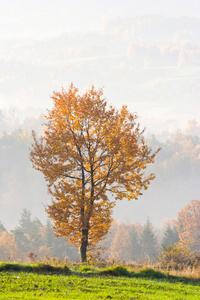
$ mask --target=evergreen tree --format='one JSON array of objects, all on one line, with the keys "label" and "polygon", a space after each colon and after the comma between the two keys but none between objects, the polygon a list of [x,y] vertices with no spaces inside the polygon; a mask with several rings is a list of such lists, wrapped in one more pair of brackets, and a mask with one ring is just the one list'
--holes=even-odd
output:
[{"label": "evergreen tree", "polygon": [[39,250],[39,247],[42,246],[42,238],[41,231],[42,225],[41,221],[37,218],[36,218],[31,222],[31,226],[29,236],[31,240],[30,250],[34,252],[35,251]]},{"label": "evergreen tree", "polygon": [[7,231],[4,226],[2,222],[0,220],[0,234],[3,232],[7,232]]},{"label": "evergreen tree", "polygon": [[151,223],[149,218],[147,218],[146,224],[145,224],[142,232],[140,238],[140,243],[141,249],[142,259],[149,260],[155,260],[156,256],[157,258],[158,250],[158,246],[157,239],[155,234]]},{"label": "evergreen tree", "polygon": [[161,245],[164,249],[165,248],[169,246],[173,246],[175,243],[179,241],[179,237],[176,227],[171,225],[168,223],[163,235]]},{"label": "evergreen tree", "polygon": [[44,240],[44,246],[45,244],[48,248],[52,249],[54,245],[55,241],[55,236],[51,222],[49,219],[47,219],[45,228],[44,233],[43,242]]},{"label": "evergreen tree", "polygon": [[12,231],[14,234],[16,243],[19,249],[24,252],[30,250],[31,246],[31,242],[29,234],[30,234],[31,228],[31,213],[27,209],[23,209],[19,222],[19,225]]},{"label": "evergreen tree", "polygon": [[68,258],[74,260],[79,259],[78,249],[77,248],[73,248],[70,244],[66,242],[64,238],[58,238],[56,237],[50,220],[48,219],[47,219],[45,228],[44,232],[43,241],[44,245],[50,248],[52,256],[57,257],[58,257],[61,259]]},{"label": "evergreen tree", "polygon": [[32,226],[31,217],[31,212],[25,208],[26,209],[23,209],[20,220],[19,221],[19,226],[16,227],[16,229],[19,229],[23,231],[24,233],[29,234],[30,234],[31,226]]},{"label": "evergreen tree", "polygon": [[80,259],[80,257],[79,253],[78,248],[71,246],[64,238],[56,237],[55,236],[55,240],[53,244],[52,253],[53,256],[58,257],[61,259],[67,258],[68,259],[76,260]]},{"label": "evergreen tree", "polygon": [[130,234],[131,248],[131,258],[134,260],[139,260],[139,259],[141,255],[141,247],[139,243],[139,237],[138,233],[133,225],[130,230]]}]

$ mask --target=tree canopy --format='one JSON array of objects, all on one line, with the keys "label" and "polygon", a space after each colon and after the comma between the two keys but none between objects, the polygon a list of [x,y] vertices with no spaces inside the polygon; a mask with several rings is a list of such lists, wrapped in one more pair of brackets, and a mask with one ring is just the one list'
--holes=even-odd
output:
[{"label": "tree canopy", "polygon": [[154,174],[146,175],[144,171],[148,163],[153,163],[157,152],[153,152],[144,140],[143,133],[137,120],[137,115],[129,112],[125,105],[120,110],[108,105],[104,98],[102,89],[97,90],[93,87],[83,94],[78,93],[78,89],[72,84],[69,88],[60,92],[54,92],[52,98],[54,102],[53,109],[48,111],[44,133],[39,141],[33,131],[34,141],[30,155],[34,168],[42,172],[48,185],[48,191],[53,196],[52,203],[45,209],[54,222],[54,228],[57,235],[65,237],[76,246],[80,244],[81,257],[82,261],[86,261],[86,253],[88,245],[93,245],[104,237],[110,226],[112,219],[112,209],[115,204],[114,200],[130,199],[138,199],[143,189],[147,189],[151,181],[155,178]]},{"label": "tree canopy", "polygon": [[187,205],[178,213],[177,228],[178,233],[180,238],[180,241],[189,246],[193,252],[194,251],[200,253],[200,205],[200,201],[198,200],[191,200],[191,202]]}]

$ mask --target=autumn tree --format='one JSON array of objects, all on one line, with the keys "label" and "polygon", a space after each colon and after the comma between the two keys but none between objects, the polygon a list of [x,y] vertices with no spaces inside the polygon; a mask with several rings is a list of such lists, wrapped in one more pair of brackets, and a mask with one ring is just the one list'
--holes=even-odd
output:
[{"label": "autumn tree", "polygon": [[19,254],[19,250],[16,244],[14,235],[5,231],[4,230],[0,236],[0,260],[2,261],[6,261],[10,260],[12,261],[17,258],[18,258]]},{"label": "autumn tree", "polygon": [[177,225],[177,229],[180,239],[180,241],[188,246],[192,251],[199,252],[200,254],[200,205],[200,201],[198,200],[192,200],[189,204],[184,207],[178,214]]},{"label": "autumn tree", "polygon": [[121,260],[125,261],[138,260],[140,256],[141,251],[139,243],[139,237],[134,225],[130,224],[121,224],[120,226],[119,224],[110,247],[109,259],[117,261]]},{"label": "autumn tree", "polygon": [[119,225],[116,233],[111,245],[110,250],[110,254],[109,259],[117,261],[121,260],[125,261],[129,261],[132,259],[131,252],[131,241],[129,229],[127,225],[123,224],[121,225]]},{"label": "autumn tree", "polygon": [[80,246],[81,260],[86,262],[86,254],[88,245],[93,245],[103,238],[108,231],[112,220],[111,214],[115,203],[112,199],[119,200],[125,198],[129,200],[138,198],[154,178],[154,174],[146,175],[144,171],[148,163],[152,163],[157,152],[153,153],[144,140],[143,131],[136,122],[137,116],[129,112],[125,106],[118,110],[108,105],[103,96],[102,90],[95,90],[94,86],[83,94],[78,93],[78,89],[72,84],[68,90],[53,93],[54,107],[47,113],[44,133],[38,141],[35,131],[33,134],[34,141],[30,155],[34,168],[42,172],[48,185],[48,191],[53,196],[52,203],[45,209],[54,222],[54,228],[57,236],[62,236],[75,245]]}]

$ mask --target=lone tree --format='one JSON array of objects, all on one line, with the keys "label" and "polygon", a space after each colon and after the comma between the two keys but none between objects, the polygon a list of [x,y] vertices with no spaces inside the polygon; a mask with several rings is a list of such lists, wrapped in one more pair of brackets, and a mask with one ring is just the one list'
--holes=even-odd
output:
[{"label": "lone tree", "polygon": [[[52,98],[54,102],[54,108],[48,111],[44,133],[39,141],[33,131],[34,141],[30,155],[34,168],[42,172],[48,185],[48,192],[53,196],[52,203],[45,208],[47,212],[54,222],[54,229],[56,234],[63,237],[76,246],[80,246],[81,258],[82,263],[87,260],[87,245],[94,245],[105,236],[111,224],[112,218],[112,210],[116,200],[129,199],[137,199],[143,189],[146,189],[155,176],[152,174],[145,176],[144,170],[147,164],[153,162],[157,152],[153,153],[144,141],[143,132],[136,122],[137,116],[130,113],[124,105],[120,111],[108,105],[103,96],[102,88],[96,91],[93,87],[81,95],[78,90],[72,83],[69,88],[60,92],[54,92]],[[112,194],[114,200],[109,199]]]}]

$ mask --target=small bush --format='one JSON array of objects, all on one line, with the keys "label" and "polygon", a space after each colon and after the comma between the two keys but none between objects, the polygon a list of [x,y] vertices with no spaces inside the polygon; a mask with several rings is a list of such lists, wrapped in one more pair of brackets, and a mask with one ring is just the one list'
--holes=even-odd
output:
[{"label": "small bush", "polygon": [[165,274],[159,271],[157,271],[151,268],[143,268],[145,269],[140,270],[138,274],[139,276],[144,277],[152,278],[161,279],[165,278],[166,276]]},{"label": "small bush", "polygon": [[96,270],[91,266],[92,267],[88,266],[83,266],[78,270],[81,272],[93,272]]},{"label": "small bush", "polygon": [[48,272],[55,273],[66,273],[70,272],[70,270],[66,265],[63,267],[53,266],[49,264],[46,264],[42,263],[38,265],[38,271],[41,272],[45,272],[50,273]]},{"label": "small bush", "polygon": [[159,260],[160,265],[165,268],[179,270],[190,267],[192,268],[194,266],[196,261],[195,256],[193,253],[191,253],[189,248],[185,247],[184,246],[177,243],[172,246],[164,247],[164,249],[160,254],[158,258]]},{"label": "small bush", "polygon": [[99,271],[99,274],[105,275],[118,276],[123,276],[130,277],[132,276],[131,272],[128,271],[125,267],[121,266],[114,266],[116,267],[109,268],[105,270]]}]

